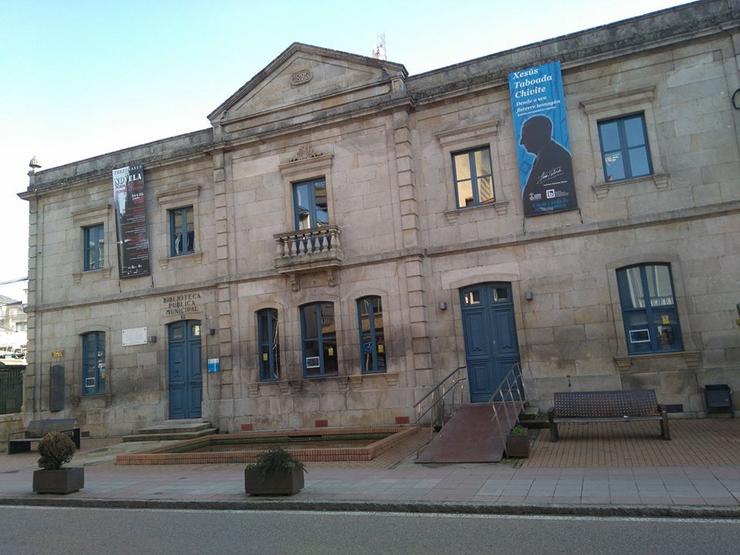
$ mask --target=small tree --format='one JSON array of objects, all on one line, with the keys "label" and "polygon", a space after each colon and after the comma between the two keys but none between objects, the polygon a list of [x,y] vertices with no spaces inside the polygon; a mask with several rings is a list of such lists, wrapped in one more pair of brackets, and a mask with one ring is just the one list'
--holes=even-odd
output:
[{"label": "small tree", "polygon": [[46,470],[57,470],[64,464],[70,461],[75,451],[76,447],[73,441],[65,434],[58,432],[50,432],[45,435],[40,442],[38,447],[38,451],[41,456],[38,460],[39,467]]}]

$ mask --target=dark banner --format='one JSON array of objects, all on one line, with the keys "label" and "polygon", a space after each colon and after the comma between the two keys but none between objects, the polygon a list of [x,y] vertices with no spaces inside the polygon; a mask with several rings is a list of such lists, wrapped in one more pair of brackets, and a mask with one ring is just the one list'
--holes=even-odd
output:
[{"label": "dark banner", "polygon": [[574,180],[560,65],[559,60],[542,65],[513,72],[508,76],[512,108],[512,113],[519,166],[520,184],[525,216],[536,216],[577,209]]},{"label": "dark banner", "polygon": [[150,275],[149,247],[146,212],[143,172],[143,166],[139,165],[114,169],[112,173],[118,244],[119,278],[130,278]]}]

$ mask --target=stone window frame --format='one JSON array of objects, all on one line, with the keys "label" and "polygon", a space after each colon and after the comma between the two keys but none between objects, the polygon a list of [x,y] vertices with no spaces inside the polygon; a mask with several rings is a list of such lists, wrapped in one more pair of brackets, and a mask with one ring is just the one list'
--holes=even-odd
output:
[{"label": "stone window frame", "polygon": [[[404,365],[405,357],[391,357],[390,353],[399,351],[400,346],[408,339],[401,336],[390,336],[387,332],[398,319],[400,307],[392,302],[398,298],[397,292],[370,286],[362,281],[348,285],[341,298],[337,300],[341,308],[341,316],[347,327],[342,329],[343,340],[347,338],[346,349],[341,350],[342,356],[341,361],[348,370],[345,374],[348,378],[350,386],[360,389],[364,384],[370,387],[394,387],[399,384],[400,376],[404,371]],[[359,357],[359,344],[360,331],[357,310],[357,300],[371,296],[380,297],[383,310],[383,320],[385,340],[386,368],[384,372],[363,373]]]},{"label": "stone window frame", "polygon": [[294,231],[295,223],[294,196],[294,184],[315,179],[324,179],[326,188],[328,217],[330,225],[337,225],[332,175],[333,160],[334,154],[328,150],[315,151],[309,146],[304,146],[299,149],[297,153],[279,165],[279,170],[282,177],[283,185],[284,213],[285,231]]},{"label": "stone window frame", "polygon": [[[687,296],[681,261],[677,254],[653,253],[638,254],[612,261],[606,265],[607,279],[609,290],[611,314],[615,329],[616,341],[616,353],[614,359],[618,369],[622,371],[628,370],[634,361],[642,359],[648,359],[683,358],[689,368],[698,368],[700,364],[700,354],[696,347],[691,329],[690,314],[691,299]],[[616,271],[625,267],[634,266],[643,264],[668,264],[671,269],[674,291],[674,299],[683,347],[681,351],[629,355]]]},{"label": "stone window frame", "polygon": [[[579,105],[588,118],[589,138],[591,145],[594,181],[591,187],[598,200],[607,198],[610,188],[652,182],[657,190],[669,190],[671,186],[670,177],[666,171],[665,164],[660,147],[655,116],[656,107],[655,102],[656,96],[654,86],[581,100]],[[632,115],[642,112],[652,171],[650,175],[607,182],[604,173],[601,145],[598,126],[598,122]]]},{"label": "stone window frame", "polygon": [[[500,120],[492,120],[486,122],[469,125],[439,132],[435,136],[441,148],[444,161],[444,170],[445,178],[444,189],[446,193],[446,208],[444,214],[449,224],[456,223],[460,215],[469,212],[493,207],[498,215],[502,216],[507,213],[509,202],[502,195],[503,187],[499,139]],[[453,154],[488,146],[491,158],[494,194],[495,201],[467,207],[457,207],[457,195],[453,162]]]},{"label": "stone window frame", "polygon": [[[84,208],[73,213],[72,218],[74,226],[78,228],[78,245],[82,246],[81,255],[76,257],[79,261],[78,270],[73,273],[73,282],[78,285],[83,281],[98,280],[110,278],[114,264],[112,260],[113,253],[117,251],[116,247],[115,228],[113,221],[113,212],[111,202],[101,205]],[[85,228],[103,224],[105,243],[104,244],[103,267],[98,269],[85,270]]]},{"label": "stone window frame", "polygon": [[[200,231],[200,210],[199,203],[201,188],[200,184],[175,189],[161,191],[155,194],[160,208],[160,220],[161,226],[156,249],[159,263],[161,269],[166,269],[173,265],[179,268],[193,264],[198,264],[202,263],[203,252]],[[195,249],[192,253],[176,255],[172,255],[171,240],[170,214],[172,210],[192,206],[193,212],[194,236]]]}]

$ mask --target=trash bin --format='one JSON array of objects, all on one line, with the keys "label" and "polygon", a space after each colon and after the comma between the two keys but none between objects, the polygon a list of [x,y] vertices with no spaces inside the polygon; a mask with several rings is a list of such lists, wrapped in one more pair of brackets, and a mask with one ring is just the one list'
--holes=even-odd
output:
[{"label": "trash bin", "polygon": [[734,413],[731,388],[726,384],[707,384],[704,388],[706,409],[708,413],[728,412],[734,417]]}]

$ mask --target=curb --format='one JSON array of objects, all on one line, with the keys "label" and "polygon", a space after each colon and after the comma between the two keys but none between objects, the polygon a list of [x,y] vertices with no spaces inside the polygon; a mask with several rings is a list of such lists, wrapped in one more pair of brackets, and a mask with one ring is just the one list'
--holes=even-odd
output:
[{"label": "curb", "polygon": [[222,511],[231,510],[254,511],[266,510],[275,511],[356,512],[432,514],[433,513],[471,515],[605,517],[645,518],[736,519],[740,519],[740,507],[668,506],[657,506],[565,505],[485,505],[470,503],[426,503],[422,502],[388,503],[365,501],[297,501],[275,500],[215,501],[157,500],[87,498],[34,497],[0,497],[0,506],[99,508],[128,509],[201,510]]}]

